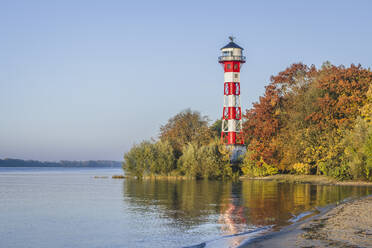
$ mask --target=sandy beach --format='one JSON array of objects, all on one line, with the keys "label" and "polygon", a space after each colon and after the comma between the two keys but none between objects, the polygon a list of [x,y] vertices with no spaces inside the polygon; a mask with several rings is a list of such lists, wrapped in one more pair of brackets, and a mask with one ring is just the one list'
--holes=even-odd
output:
[{"label": "sandy beach", "polygon": [[245,244],[243,247],[372,247],[372,196],[344,203],[330,209],[322,214],[285,228],[279,232],[269,234],[257,239],[250,243]]}]

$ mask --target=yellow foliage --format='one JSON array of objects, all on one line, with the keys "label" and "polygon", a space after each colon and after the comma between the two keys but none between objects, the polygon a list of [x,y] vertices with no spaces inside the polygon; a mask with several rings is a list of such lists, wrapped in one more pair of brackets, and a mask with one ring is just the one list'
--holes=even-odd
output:
[{"label": "yellow foliage", "polygon": [[367,97],[367,101],[365,105],[361,108],[361,115],[367,122],[368,123],[372,123],[372,85],[371,85],[366,95]]},{"label": "yellow foliage", "polygon": [[295,170],[296,174],[300,174],[309,175],[310,173],[310,166],[309,164],[301,163],[297,163],[293,165],[293,169]]}]

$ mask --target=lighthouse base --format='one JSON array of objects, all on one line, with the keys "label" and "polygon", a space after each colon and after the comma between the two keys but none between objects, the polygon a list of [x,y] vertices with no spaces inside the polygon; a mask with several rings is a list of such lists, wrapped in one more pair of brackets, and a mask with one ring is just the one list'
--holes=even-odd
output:
[{"label": "lighthouse base", "polygon": [[242,158],[246,151],[246,147],[243,145],[228,145],[226,146],[231,153],[230,157],[230,161],[233,163],[235,163],[239,162]]}]

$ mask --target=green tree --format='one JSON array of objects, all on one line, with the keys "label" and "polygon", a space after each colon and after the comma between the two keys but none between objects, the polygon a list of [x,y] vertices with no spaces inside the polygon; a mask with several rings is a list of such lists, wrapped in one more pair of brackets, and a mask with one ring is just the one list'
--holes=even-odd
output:
[{"label": "green tree", "polygon": [[228,178],[232,176],[232,170],[230,162],[230,153],[224,145],[222,145],[220,141],[217,139],[207,145],[199,146],[193,143],[189,143],[186,147],[185,145],[182,156],[178,159],[178,166],[180,170],[184,175],[197,178],[208,178],[212,179],[223,178]]},{"label": "green tree", "polygon": [[138,177],[142,177],[144,175],[149,173],[150,172],[150,168],[153,160],[153,156],[151,152],[153,144],[147,141],[143,141],[138,145],[135,144],[131,149],[131,150],[126,153],[125,152],[124,158],[123,169],[134,175]]},{"label": "green tree", "polygon": [[129,152],[124,155],[124,161],[123,168],[128,172],[138,177],[141,177],[147,175],[158,175],[156,174],[166,175],[172,172],[175,168],[176,160],[174,154],[173,149],[167,141],[163,142],[160,141],[156,143],[145,141],[138,145],[134,145]]},{"label": "green tree", "polygon": [[185,145],[192,142],[199,146],[203,145],[208,144],[211,138],[211,133],[208,127],[208,119],[206,116],[202,116],[199,112],[188,109],[183,111],[182,111],[173,117],[168,120],[167,124],[161,126],[160,131],[160,137],[159,135],[161,141],[168,141],[173,148],[175,152],[177,158],[182,154],[182,150]]},{"label": "green tree", "polygon": [[372,133],[372,126],[368,125],[367,121],[359,117],[356,121],[354,128],[348,132],[343,141],[344,148],[343,163],[344,165],[349,167],[351,175],[355,179],[363,179],[361,178],[370,179],[371,174],[370,159],[368,156],[371,152],[370,137]]},{"label": "green tree", "polygon": [[211,132],[211,135],[215,138],[219,138],[221,137],[222,125],[222,121],[221,119],[217,119],[209,128]]},{"label": "green tree", "polygon": [[161,174],[165,175],[171,173],[175,168],[176,170],[176,160],[172,146],[170,145],[168,141],[160,141],[155,144],[155,147],[157,151],[157,155],[155,159],[156,161],[156,167],[159,168],[155,171],[159,174]]},{"label": "green tree", "polygon": [[182,154],[182,156],[178,159],[177,166],[181,173],[189,177],[196,177],[201,176],[201,172],[199,162],[199,158],[198,147],[196,144],[192,143],[188,143],[187,145],[183,147]]},{"label": "green tree", "polygon": [[201,173],[203,178],[227,178],[232,176],[232,166],[230,162],[230,153],[227,149],[225,145],[222,145],[219,139],[216,139],[207,145],[200,147],[199,152],[199,157],[201,168]]},{"label": "green tree", "polygon": [[370,181],[372,181],[372,131],[370,127],[369,133],[364,146],[364,152],[366,156],[366,160],[365,169],[366,178]]}]

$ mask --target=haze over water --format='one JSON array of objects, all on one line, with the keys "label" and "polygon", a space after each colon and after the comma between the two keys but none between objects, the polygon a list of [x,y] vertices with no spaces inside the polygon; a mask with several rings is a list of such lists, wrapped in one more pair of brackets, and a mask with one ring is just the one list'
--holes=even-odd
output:
[{"label": "haze over water", "polygon": [[[90,247],[179,247],[195,245],[206,242],[207,247],[233,247],[250,238],[251,234],[243,234],[261,227],[287,225],[297,216],[318,206],[322,206],[340,201],[346,198],[371,194],[372,190],[366,187],[317,186],[306,184],[288,184],[260,181],[231,182],[211,181],[160,181],[146,180],[140,181],[128,179],[122,180],[111,179],[111,175],[121,173],[121,169],[38,168],[0,168],[0,247],[14,248],[73,247],[79,248]],[[105,175],[109,178],[93,178]],[[238,236],[226,237],[232,234],[238,234]]]}]

